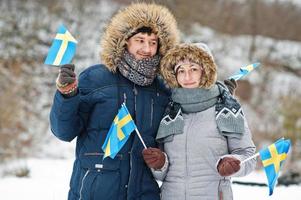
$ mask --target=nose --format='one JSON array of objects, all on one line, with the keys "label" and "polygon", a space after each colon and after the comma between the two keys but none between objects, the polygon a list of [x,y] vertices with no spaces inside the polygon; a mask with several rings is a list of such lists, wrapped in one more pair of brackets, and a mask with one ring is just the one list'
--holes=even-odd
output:
[{"label": "nose", "polygon": [[187,81],[188,81],[192,78],[191,77],[190,71],[186,71],[188,72],[185,72],[184,80]]},{"label": "nose", "polygon": [[151,53],[151,49],[150,44],[146,42],[143,46],[143,51],[146,55],[147,54]]}]

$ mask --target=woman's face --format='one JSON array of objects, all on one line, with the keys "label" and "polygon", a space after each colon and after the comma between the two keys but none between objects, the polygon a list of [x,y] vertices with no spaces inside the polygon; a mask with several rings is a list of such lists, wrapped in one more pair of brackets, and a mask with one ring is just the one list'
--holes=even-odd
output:
[{"label": "woman's face", "polygon": [[190,62],[186,62],[184,63],[180,63],[175,67],[176,71],[176,76],[178,84],[183,88],[198,88],[200,85],[201,80],[202,76],[202,69],[201,65],[194,63]]}]

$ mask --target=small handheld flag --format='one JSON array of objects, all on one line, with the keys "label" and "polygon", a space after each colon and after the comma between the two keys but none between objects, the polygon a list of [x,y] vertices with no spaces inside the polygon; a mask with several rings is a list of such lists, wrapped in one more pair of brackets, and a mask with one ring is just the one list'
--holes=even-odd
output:
[{"label": "small handheld flag", "polygon": [[269,191],[269,195],[273,195],[273,190],[277,180],[281,166],[286,158],[291,144],[290,140],[286,140],[283,138],[281,138],[274,143],[259,152],[262,162],[268,181]]},{"label": "small handheld flag", "polygon": [[44,64],[57,66],[66,64],[70,63],[74,55],[76,50],[76,46],[77,42],[67,29],[62,25],[58,28],[58,30],[57,34],[53,41],[52,45],[49,50],[48,54],[45,60]]},{"label": "small handheld flag", "polygon": [[241,67],[239,71],[235,74],[228,78],[231,79],[238,80],[249,74],[249,73],[259,66],[260,66],[260,63],[254,63],[249,65],[248,65],[244,67]]},{"label": "small handheld flag", "polygon": [[123,103],[116,116],[112,124],[108,133],[105,141],[102,147],[102,149],[105,153],[103,159],[109,156],[109,157],[114,158],[127,141],[131,133],[137,128],[125,104]]}]

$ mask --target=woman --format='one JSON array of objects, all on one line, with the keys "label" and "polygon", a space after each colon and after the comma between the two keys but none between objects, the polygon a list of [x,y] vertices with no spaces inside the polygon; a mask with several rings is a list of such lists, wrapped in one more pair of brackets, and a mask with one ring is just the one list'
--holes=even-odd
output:
[{"label": "woman", "polygon": [[154,148],[149,148],[143,151],[144,160],[152,170],[155,177],[163,182],[161,189],[161,196],[163,200],[190,200],[197,199],[216,200],[218,199],[229,200],[233,199],[230,178],[233,176],[243,176],[251,172],[255,168],[256,160],[254,159],[242,164],[239,163],[255,153],[255,147],[245,118],[240,105],[233,97],[224,85],[216,81],[217,73],[217,67],[211,53],[206,45],[202,44],[198,44],[192,45],[183,44],[174,47],[165,55],[161,61],[161,74],[168,84],[172,89],[172,99],[167,108],[158,130],[157,141],[163,145],[164,154],[160,149]]}]

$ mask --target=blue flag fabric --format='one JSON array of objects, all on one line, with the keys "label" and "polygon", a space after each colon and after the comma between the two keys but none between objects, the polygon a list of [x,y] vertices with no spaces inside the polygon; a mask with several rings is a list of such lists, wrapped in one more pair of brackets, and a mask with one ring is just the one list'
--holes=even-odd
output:
[{"label": "blue flag fabric", "polygon": [[116,116],[112,124],[108,133],[105,141],[102,147],[102,149],[105,153],[103,159],[109,156],[113,159],[124,145],[128,139],[130,135],[136,128],[136,126],[125,104],[123,103]]},{"label": "blue flag fabric", "polygon": [[249,65],[248,65],[244,67],[241,67],[239,71],[235,74],[228,78],[231,79],[238,80],[249,74],[249,73],[259,66],[260,66],[260,63],[254,63]]},{"label": "blue flag fabric", "polygon": [[75,53],[76,49],[77,42],[73,36],[70,33],[64,26],[65,25],[61,25],[58,29],[57,34],[53,41],[52,45],[49,50],[48,54],[45,60],[44,64],[57,66],[61,65],[68,64],[70,63]]},{"label": "blue flag fabric", "polygon": [[278,178],[279,172],[283,163],[287,156],[287,154],[290,148],[291,143],[290,140],[286,140],[283,138],[281,138],[274,143],[259,152],[264,168],[268,181],[269,191],[269,195],[273,195],[273,190],[275,186],[276,182]]}]

